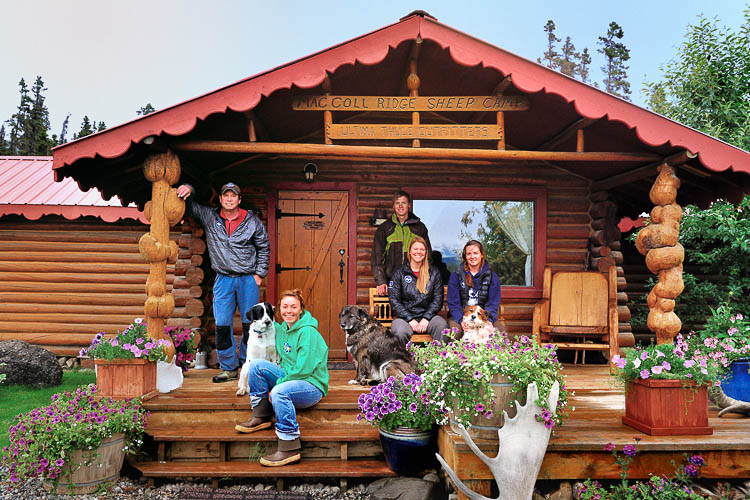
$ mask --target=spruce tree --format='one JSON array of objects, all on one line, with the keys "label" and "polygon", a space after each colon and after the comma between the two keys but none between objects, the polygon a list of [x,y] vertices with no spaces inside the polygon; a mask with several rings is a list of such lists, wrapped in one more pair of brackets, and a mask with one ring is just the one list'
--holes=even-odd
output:
[{"label": "spruce tree", "polygon": [[8,149],[8,154],[13,155],[20,155],[26,148],[24,136],[24,131],[30,118],[31,110],[31,99],[29,96],[29,91],[24,79],[20,78],[19,87],[21,96],[19,105],[16,111],[7,122],[10,128],[9,132]]},{"label": "spruce tree", "polygon": [[578,69],[578,65],[576,61],[581,56],[575,51],[575,47],[571,40],[571,37],[567,36],[565,42],[561,49],[560,57],[557,58],[556,65],[560,72],[564,74],[575,78]]},{"label": "spruce tree", "polygon": [[66,137],[69,121],[71,115],[72,114],[68,113],[62,125],[61,132],[59,139],[55,144],[58,145],[64,144],[66,141]]},{"label": "spruce tree", "polygon": [[0,155],[10,155],[8,144],[5,138],[6,133],[5,131],[5,127],[4,123],[0,123]]},{"label": "spruce tree", "polygon": [[24,131],[24,135],[28,140],[24,141],[28,149],[20,154],[35,156],[46,156],[51,154],[51,148],[54,144],[49,137],[50,122],[49,117],[49,112],[45,104],[45,99],[43,92],[47,90],[44,86],[42,78],[38,75],[32,88],[32,104],[29,118]]},{"label": "spruce tree", "polygon": [[630,100],[629,96],[631,93],[630,84],[627,80],[627,71],[628,67],[624,63],[630,59],[629,50],[620,40],[624,37],[623,29],[614,21],[610,23],[606,36],[600,37],[598,42],[601,48],[597,50],[605,56],[605,65],[600,68],[605,74],[603,81],[604,89],[609,93],[620,97],[626,100]]},{"label": "spruce tree", "polygon": [[82,119],[81,127],[78,133],[74,134],[73,139],[79,139],[86,136],[94,133],[95,131],[89,118],[86,114]]},{"label": "spruce tree", "polygon": [[578,61],[577,72],[581,81],[588,84],[589,78],[589,67],[591,63],[591,57],[588,51],[588,48],[584,48],[578,57]]},{"label": "spruce tree", "polygon": [[157,110],[150,104],[152,103],[147,103],[146,105],[141,107],[140,109],[136,111],[136,115],[139,116],[144,116],[151,113],[155,112]]},{"label": "spruce tree", "polygon": [[547,33],[547,51],[545,51],[542,59],[537,59],[541,64],[543,60],[546,66],[553,69],[557,67],[557,64],[559,55],[555,48],[555,44],[561,40],[555,36],[554,32],[556,28],[555,24],[553,20],[548,20],[544,27],[544,32]]}]

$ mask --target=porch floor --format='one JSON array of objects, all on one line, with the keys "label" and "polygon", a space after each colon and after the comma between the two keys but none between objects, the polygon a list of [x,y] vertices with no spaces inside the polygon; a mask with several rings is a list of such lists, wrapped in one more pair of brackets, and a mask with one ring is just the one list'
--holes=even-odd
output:
[{"label": "porch floor", "polygon": [[[355,375],[352,370],[332,370],[329,394],[314,407],[297,413],[302,431],[303,459],[299,466],[270,470],[248,461],[248,457],[263,451],[265,445],[275,449],[275,435],[271,429],[252,434],[239,434],[234,429],[234,424],[250,417],[248,397],[235,397],[236,381],[214,385],[210,379],[218,370],[194,370],[187,373],[182,387],[168,394],[161,394],[144,403],[151,413],[147,430],[156,451],[152,461],[132,463],[147,477],[207,477],[218,483],[218,478],[231,477],[281,478],[286,477],[338,477],[345,488],[346,478],[376,478],[394,475],[383,463],[376,429],[356,422],[358,395],[370,389],[346,383]],[[600,365],[565,365],[566,386],[574,393],[569,399],[571,409],[575,408],[563,426],[552,435],[538,479],[619,478],[619,471],[610,454],[602,449],[610,441],[620,449],[626,444],[634,444],[633,436],[642,438],[638,445],[639,454],[630,466],[630,477],[643,478],[653,474],[670,474],[674,471],[670,462],[683,463],[683,453],[701,453],[708,463],[701,471],[702,477],[721,478],[750,478],[750,420],[737,416],[717,417],[718,409],[710,406],[708,415],[715,434],[706,436],[648,436],[622,424],[621,418],[624,413],[624,393],[613,384],[607,367]],[[443,427],[438,436],[439,450],[450,466],[478,490],[488,488],[493,475],[471,451],[460,436]],[[480,448],[492,457],[497,451],[497,442],[478,441]]]}]

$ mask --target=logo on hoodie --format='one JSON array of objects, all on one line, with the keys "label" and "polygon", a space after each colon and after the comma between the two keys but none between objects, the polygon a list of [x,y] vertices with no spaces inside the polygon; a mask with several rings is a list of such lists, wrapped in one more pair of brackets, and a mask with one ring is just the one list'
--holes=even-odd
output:
[{"label": "logo on hoodie", "polygon": [[292,349],[291,348],[291,344],[290,346],[289,342],[285,342],[283,346],[283,349],[285,353],[290,353]]},{"label": "logo on hoodie", "polygon": [[405,276],[404,278],[404,282],[408,284],[412,283],[413,279],[411,276]]}]

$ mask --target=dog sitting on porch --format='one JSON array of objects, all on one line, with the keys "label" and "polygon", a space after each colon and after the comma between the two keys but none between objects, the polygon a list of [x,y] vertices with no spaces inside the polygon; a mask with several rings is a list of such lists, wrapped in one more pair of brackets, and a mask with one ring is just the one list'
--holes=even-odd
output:
[{"label": "dog sitting on porch", "polygon": [[249,393],[249,385],[248,376],[251,362],[255,359],[265,359],[274,363],[278,364],[279,360],[275,342],[276,334],[274,323],[274,317],[275,309],[273,305],[267,302],[263,302],[253,306],[247,314],[247,318],[250,322],[249,334],[247,343],[246,360],[242,367],[238,382],[238,389],[235,395],[240,396]]},{"label": "dog sitting on porch", "polygon": [[495,333],[495,326],[489,321],[485,312],[481,307],[477,305],[469,306],[464,309],[464,314],[461,325],[463,329],[463,334],[462,338],[475,344],[486,343],[491,335]]},{"label": "dog sitting on porch", "polygon": [[348,382],[352,384],[368,385],[384,382],[391,376],[402,379],[406,374],[414,372],[416,368],[411,359],[410,355],[398,339],[381,325],[379,321],[357,306],[348,305],[343,307],[339,315],[340,326],[346,335],[346,346],[354,361],[356,373],[356,378]]}]

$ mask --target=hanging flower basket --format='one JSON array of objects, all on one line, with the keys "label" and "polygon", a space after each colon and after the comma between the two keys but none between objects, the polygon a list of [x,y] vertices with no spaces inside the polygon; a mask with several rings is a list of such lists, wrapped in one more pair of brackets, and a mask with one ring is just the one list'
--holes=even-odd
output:
[{"label": "hanging flower basket", "polygon": [[676,435],[709,435],[713,433],[712,427],[708,425],[708,410],[707,385],[698,385],[692,381],[668,379],[636,379],[629,382],[626,389],[625,414],[622,418],[623,423],[649,435],[665,436]]}]

